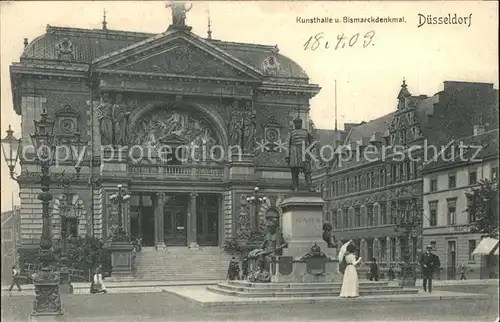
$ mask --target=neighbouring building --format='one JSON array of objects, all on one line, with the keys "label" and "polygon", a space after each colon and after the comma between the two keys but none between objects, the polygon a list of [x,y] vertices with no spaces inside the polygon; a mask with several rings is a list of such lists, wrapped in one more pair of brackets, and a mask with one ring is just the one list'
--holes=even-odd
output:
[{"label": "neighbouring building", "polygon": [[[467,211],[470,202],[466,194],[482,180],[486,179],[498,182],[499,152],[499,129],[492,129],[482,124],[477,124],[470,136],[457,139],[443,152],[442,156],[425,165],[422,170],[424,191],[423,189],[424,221],[423,237],[425,245],[432,245],[435,253],[440,257],[442,266],[441,277],[451,279],[460,278],[461,268],[465,265],[467,278],[477,278],[484,276],[481,272],[482,256],[472,254],[481,241],[481,234],[471,232],[471,226],[476,220],[475,216]],[[498,204],[495,209],[498,213]]]},{"label": "neighbouring building", "polygon": [[[294,118],[300,116],[307,129],[309,116],[309,100],[320,91],[320,86],[310,83],[306,72],[295,62],[280,53],[277,46],[234,42],[197,36],[187,25],[170,25],[167,31],[157,34],[111,30],[103,23],[103,29],[87,29],[47,26],[46,33],[27,43],[19,61],[10,66],[14,110],[22,117],[22,143],[30,145],[30,134],[34,132],[33,120],[38,120],[43,108],[56,123],[55,130],[59,140],[73,139],[79,130],[89,143],[80,176],[76,177],[70,161],[50,170],[72,176],[71,186],[65,189],[56,185],[51,189],[55,197],[51,207],[52,231],[56,239],[64,228],[76,236],[92,235],[107,242],[117,223],[117,208],[109,201],[120,183],[131,196],[123,214],[126,232],[143,239],[143,247],[170,248],[222,247],[225,241],[235,237],[239,225],[237,218],[256,185],[267,199],[258,212],[256,220],[262,221],[268,211],[278,211],[277,204],[282,196],[291,189],[291,174],[285,162],[285,151],[276,147],[286,140]],[[39,186],[35,179],[39,170],[35,161],[23,160],[18,180],[21,200],[21,235],[20,252],[38,248],[42,228],[41,205],[37,198]],[[158,156],[160,143],[173,147],[199,145],[208,149],[218,145],[219,160],[207,159],[201,151],[198,158],[173,155],[167,162],[160,162]],[[110,161],[102,148],[111,142],[125,146],[126,157]],[[132,146],[153,150],[151,160],[139,160]],[[243,155],[230,154],[236,147],[244,151]],[[79,204],[78,214],[68,205]],[[123,129],[110,134],[109,128]]]},{"label": "neighbouring building", "polygon": [[1,250],[2,258],[1,263],[2,269],[1,271],[2,283],[11,283],[12,266],[18,264],[16,246],[20,241],[20,208],[15,206],[13,210],[1,213]]},{"label": "neighbouring building", "polygon": [[430,97],[423,95],[415,96],[410,94],[407,84],[403,81],[400,92],[397,96],[397,105],[394,112],[352,128],[347,135],[345,141],[336,151],[336,158],[315,173],[314,179],[324,185],[323,195],[326,201],[324,219],[333,224],[335,236],[339,244],[352,239],[360,249],[361,256],[369,261],[373,257],[377,258],[383,267],[389,263],[401,262],[407,254],[411,260],[416,261],[422,248],[423,185],[421,168],[425,160],[439,153],[440,148],[434,151],[433,147],[445,147],[452,139],[473,133],[473,128],[477,125],[474,120],[483,119],[489,122],[489,127],[494,128],[498,127],[498,92],[492,84],[449,81],[445,81],[443,90]]}]

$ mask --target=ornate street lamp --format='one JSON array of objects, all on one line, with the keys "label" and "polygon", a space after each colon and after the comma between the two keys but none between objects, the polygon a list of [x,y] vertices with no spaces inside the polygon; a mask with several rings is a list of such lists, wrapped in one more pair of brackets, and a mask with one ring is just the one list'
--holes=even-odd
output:
[{"label": "ornate street lamp", "polygon": [[[52,240],[49,205],[53,197],[50,193],[50,184],[55,181],[51,178],[50,171],[50,167],[53,163],[54,153],[56,149],[54,130],[55,121],[49,119],[44,108],[39,121],[34,121],[35,133],[30,135],[33,146],[35,149],[37,159],[41,165],[40,181],[42,190],[38,197],[42,204],[42,234],[40,243],[39,260],[41,268],[34,278],[35,292],[36,296],[33,309],[32,316],[51,316],[62,315],[62,309],[59,290],[60,277],[52,247]],[[20,139],[16,139],[13,135],[10,125],[6,136],[2,141],[2,148],[6,162],[9,168],[11,178],[18,180],[14,173],[15,166],[20,156]]]},{"label": "ornate street lamp", "polygon": [[4,156],[6,162],[9,169],[10,177],[15,180],[16,179],[14,173],[15,167],[19,158],[19,154],[21,149],[21,139],[17,139],[13,136],[13,132],[10,125],[9,126],[7,131],[7,136],[1,140],[2,149]]},{"label": "ornate street lamp", "polygon": [[118,192],[111,195],[110,199],[113,204],[117,205],[118,209],[118,230],[113,238],[114,241],[128,241],[128,237],[125,231],[123,226],[122,209],[123,204],[129,201],[130,195],[123,190],[123,186],[120,184],[118,186],[117,184]]},{"label": "ornate street lamp", "polygon": [[252,207],[253,211],[253,215],[251,218],[251,226],[252,232],[259,232],[259,218],[258,218],[260,206],[267,200],[267,197],[263,196],[259,196],[259,187],[255,186],[253,191],[253,195],[246,198],[247,201],[249,206]]}]

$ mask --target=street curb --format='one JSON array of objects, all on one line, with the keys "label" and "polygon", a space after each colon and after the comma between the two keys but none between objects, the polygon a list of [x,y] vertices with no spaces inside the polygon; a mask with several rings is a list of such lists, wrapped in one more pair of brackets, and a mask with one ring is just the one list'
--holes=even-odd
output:
[{"label": "street curb", "polygon": [[313,299],[297,299],[299,298],[284,300],[261,300],[213,302],[201,302],[195,299],[187,297],[172,291],[166,290],[165,291],[179,298],[181,298],[202,307],[222,307],[226,306],[273,305],[279,305],[284,306],[289,305],[304,304],[339,303],[349,303],[349,305],[378,304],[383,303],[392,303],[396,304],[435,301],[466,301],[489,298],[491,296],[484,294],[468,294],[468,296],[445,295],[436,297],[389,298],[367,298],[359,297],[355,299],[345,299],[337,297],[332,297]]}]

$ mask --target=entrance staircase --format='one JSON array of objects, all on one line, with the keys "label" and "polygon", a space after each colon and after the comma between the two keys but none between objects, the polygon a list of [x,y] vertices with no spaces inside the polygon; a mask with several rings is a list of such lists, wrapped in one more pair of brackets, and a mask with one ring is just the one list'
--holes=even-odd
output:
[{"label": "entrance staircase", "polygon": [[137,253],[134,263],[134,279],[146,281],[220,281],[225,280],[231,255],[227,254],[219,249],[219,247],[201,247],[196,250],[185,247],[169,247],[164,251],[157,251],[152,247],[143,247],[141,251]]},{"label": "entrance staircase", "polygon": [[[238,280],[234,281],[228,281],[220,283],[214,286],[207,286],[207,290],[222,295],[235,296],[243,298],[284,297],[338,297],[341,289],[341,283],[253,283]],[[359,281],[359,296],[373,295],[371,296],[384,295],[417,294],[419,290],[410,288],[409,289],[391,285],[387,282]]]}]

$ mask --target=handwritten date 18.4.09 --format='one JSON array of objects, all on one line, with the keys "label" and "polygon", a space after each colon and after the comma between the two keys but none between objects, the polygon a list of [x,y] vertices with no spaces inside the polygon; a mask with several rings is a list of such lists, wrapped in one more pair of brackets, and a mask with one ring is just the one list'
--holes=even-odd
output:
[{"label": "handwritten date 18.4.09", "polygon": [[362,35],[359,33],[349,36],[347,36],[342,33],[337,35],[337,39],[332,41],[326,38],[323,32],[318,33],[307,40],[304,45],[304,50],[308,50],[312,51],[324,49],[331,49],[336,50],[348,47],[354,47],[357,45],[363,48],[374,45],[373,40],[375,35],[375,31],[371,30]]}]

